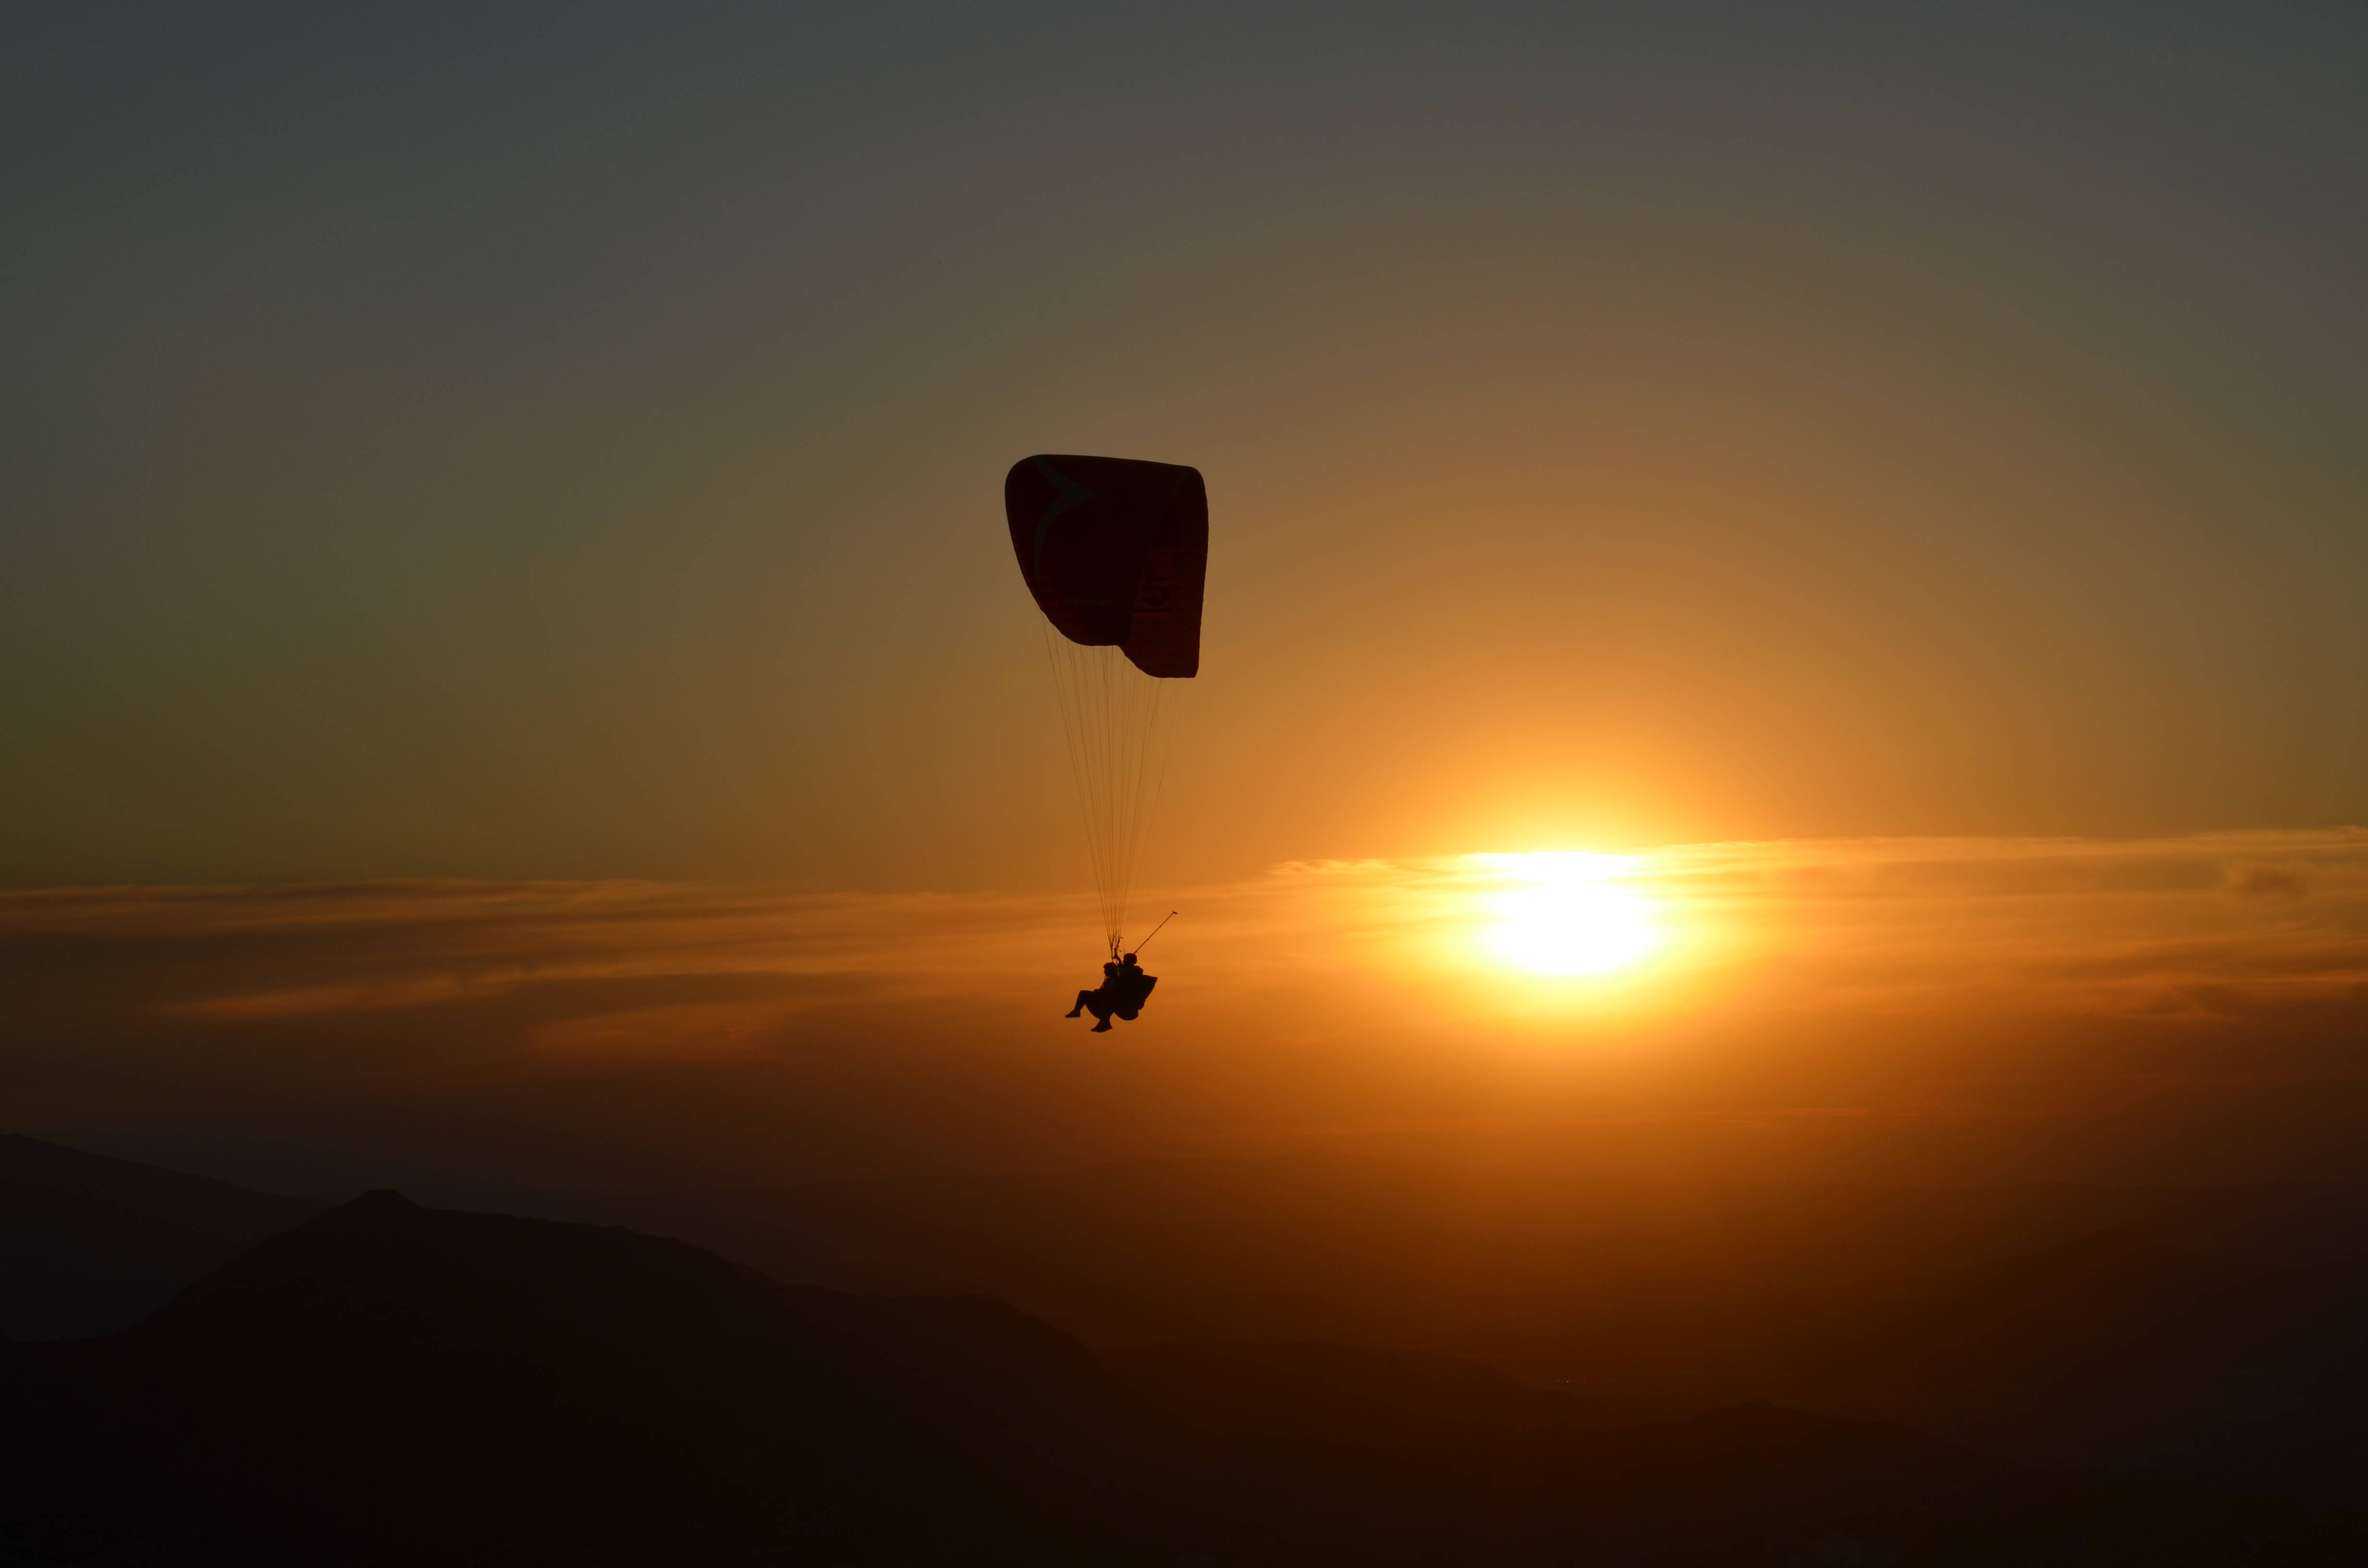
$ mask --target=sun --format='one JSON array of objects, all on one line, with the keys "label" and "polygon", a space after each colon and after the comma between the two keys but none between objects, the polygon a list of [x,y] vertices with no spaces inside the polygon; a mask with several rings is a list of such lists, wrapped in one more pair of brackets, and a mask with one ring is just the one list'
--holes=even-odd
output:
[{"label": "sun", "polygon": [[1578,853],[1481,856],[1498,873],[1530,884],[1497,895],[1492,900],[1499,922],[1489,934],[1489,943],[1499,958],[1539,975],[1602,976],[1634,965],[1651,952],[1657,941],[1646,900],[1609,881],[1634,866],[1626,857]]}]

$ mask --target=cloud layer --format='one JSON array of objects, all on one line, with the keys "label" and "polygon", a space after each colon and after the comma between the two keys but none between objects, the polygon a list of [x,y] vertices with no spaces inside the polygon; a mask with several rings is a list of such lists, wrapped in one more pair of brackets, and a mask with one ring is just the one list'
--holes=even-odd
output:
[{"label": "cloud layer", "polygon": [[1608,880],[1646,909],[1657,943],[1644,964],[1600,979],[1528,976],[1504,965],[1486,938],[1531,869],[1518,857],[1289,864],[1248,883],[1162,893],[1184,912],[1148,956],[1167,981],[1143,1022],[1098,1039],[1057,1017],[1096,960],[1082,901],[975,895],[817,895],[683,884],[405,882],[312,887],[56,889],[0,893],[1,1088],[17,1130],[186,1162],[276,1186],[667,1186],[1340,1140],[1597,1157],[1884,1175],[2340,1173],[2368,999],[2368,834],[2348,830],[2133,842],[1946,840],[1684,845],[1630,858]]}]

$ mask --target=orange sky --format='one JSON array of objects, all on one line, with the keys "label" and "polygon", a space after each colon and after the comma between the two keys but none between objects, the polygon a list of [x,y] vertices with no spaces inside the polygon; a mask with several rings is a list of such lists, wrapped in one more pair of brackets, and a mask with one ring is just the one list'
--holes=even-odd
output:
[{"label": "orange sky", "polygon": [[431,1189],[720,1185],[886,1170],[1322,1146],[1726,1175],[1925,1179],[2358,1177],[2361,997],[2368,993],[2368,835],[2332,832],[2127,842],[1965,840],[1797,842],[1674,846],[1640,855],[1613,879],[1646,908],[1657,945],[1631,967],[1598,977],[1544,978],[1507,966],[1488,940],[1531,868],[1465,859],[1289,864],[1241,884],[1167,891],[1189,911],[1146,956],[1167,981],[1143,1020],[1101,1038],[1054,1017],[1081,973],[1076,897],[810,894],[709,883],[387,883],[301,889],[63,890],[0,898],[12,1046],[2,1089],[26,1122],[59,1133],[324,1192],[381,1174]]},{"label": "orange sky", "polygon": [[[685,1181],[1338,1137],[1442,1149],[1538,1129],[1543,1153],[1900,1173],[2349,1170],[2347,1028],[2357,1039],[2368,569],[2366,28],[2356,6],[1634,7],[557,7],[17,8],[0,18],[7,253],[0,257],[0,878],[6,926],[0,1105],[17,1127],[290,1185]],[[1104,1051],[1045,1015],[1097,954],[1041,634],[998,515],[1004,469],[1048,449],[1195,464],[1213,522],[1204,650],[1148,870],[1178,921],[1154,1018]],[[1481,959],[1505,870],[1465,856],[1620,851],[1657,944],[1648,962],[1600,982],[1540,981]]]}]

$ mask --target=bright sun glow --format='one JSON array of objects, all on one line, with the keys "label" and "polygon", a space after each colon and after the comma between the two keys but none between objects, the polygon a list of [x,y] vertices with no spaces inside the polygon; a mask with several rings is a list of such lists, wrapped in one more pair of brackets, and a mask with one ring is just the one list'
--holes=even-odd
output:
[{"label": "bright sun glow", "polygon": [[1634,866],[1631,858],[1581,852],[1476,857],[1494,869],[1531,885],[1497,896],[1493,903],[1500,922],[1490,935],[1491,946],[1501,958],[1521,968],[1542,974],[1578,976],[1607,974],[1636,963],[1653,949],[1656,939],[1646,902],[1633,892],[1607,882]]}]

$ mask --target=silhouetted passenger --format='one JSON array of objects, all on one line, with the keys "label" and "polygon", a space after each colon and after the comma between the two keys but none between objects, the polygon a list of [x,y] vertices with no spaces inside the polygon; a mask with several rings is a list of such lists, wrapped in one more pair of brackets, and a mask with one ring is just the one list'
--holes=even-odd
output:
[{"label": "silhouetted passenger", "polygon": [[1101,986],[1092,990],[1080,990],[1073,1007],[1064,1017],[1073,1018],[1087,1011],[1091,1012],[1098,1021],[1092,1032],[1108,1032],[1110,1028],[1110,1016],[1118,1007],[1116,998],[1121,982],[1121,965],[1114,960],[1103,964],[1103,981]]}]

